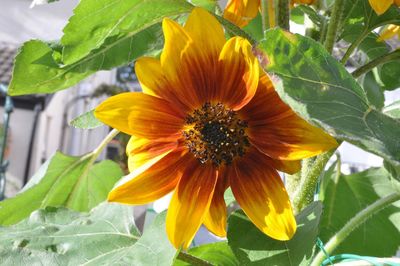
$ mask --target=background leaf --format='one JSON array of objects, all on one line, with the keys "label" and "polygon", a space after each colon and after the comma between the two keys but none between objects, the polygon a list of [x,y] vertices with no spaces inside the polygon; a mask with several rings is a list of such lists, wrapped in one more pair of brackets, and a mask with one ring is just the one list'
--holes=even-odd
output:
[{"label": "background leaf", "polygon": [[120,40],[116,37],[110,38],[99,48],[93,51],[88,55],[73,64],[67,65],[60,64],[56,58],[60,58],[61,54],[53,46],[38,40],[35,40],[24,43],[15,59],[12,79],[8,91],[11,96],[19,95],[41,93],[52,93],[70,87],[99,70],[108,70],[114,67],[126,64],[133,61],[137,58],[160,50],[163,44],[161,26],[157,24],[127,38]]},{"label": "background leaf", "polygon": [[189,12],[193,6],[183,0],[174,0],[170,1],[162,0],[150,0],[146,1],[138,0],[122,0],[118,1],[102,0],[82,0],[75,9],[73,15],[64,29],[64,33],[61,42],[64,47],[63,54],[63,62],[68,65],[76,62],[104,44],[108,38],[118,36],[118,40],[108,45],[111,47],[133,36],[143,30],[158,23],[165,17],[174,16]]},{"label": "background leaf", "polygon": [[[342,228],[348,221],[363,209],[377,200],[390,194],[395,192],[399,193],[399,184],[394,180],[390,178],[390,174],[383,168],[372,168],[362,172],[350,175],[337,175],[336,171],[327,172],[322,179],[321,196],[324,206],[324,210],[321,221],[321,226],[320,237],[325,243],[336,232]],[[400,201],[386,208],[370,218],[358,228],[354,230],[338,248],[330,255],[346,253],[382,257],[389,257],[394,256],[400,245]]]},{"label": "background leaf", "polygon": [[67,156],[58,152],[49,159],[38,171],[20,193],[13,197],[0,202],[0,225],[9,225],[14,224],[27,217],[35,210],[49,206],[64,206],[77,211],[88,211],[106,199],[108,193],[117,181],[122,177],[123,173],[119,165],[111,161],[107,160],[93,165],[90,161],[92,156],[80,157]]},{"label": "background leaf", "polygon": [[321,127],[337,138],[344,140],[383,157],[396,165],[400,163],[400,143],[397,138],[400,134],[400,122],[376,110],[368,100],[365,92],[344,67],[338,62],[318,43],[309,38],[298,35],[294,35],[277,29],[266,32],[268,41],[262,42],[259,47],[263,50],[260,56],[264,56],[263,60],[268,62],[263,66],[266,70],[279,76],[280,80],[274,79],[276,89],[282,99],[294,109],[300,116]]},{"label": "background leaf", "polygon": [[233,213],[228,220],[228,243],[241,265],[309,265],[311,260],[318,233],[318,229],[323,205],[319,202],[313,202],[302,211],[296,218],[298,226],[297,231],[293,238],[288,241],[281,241],[275,240],[267,236],[257,229],[241,210]]},{"label": "background leaf", "polygon": [[70,125],[76,127],[76,128],[87,129],[93,129],[98,127],[104,125],[102,122],[97,119],[94,115],[94,110],[89,111],[75,118],[71,121],[70,120]]},{"label": "background leaf", "polygon": [[78,213],[67,209],[50,207],[34,212],[29,218],[16,225],[9,227],[0,228],[0,265],[19,265],[26,260],[30,264],[36,262],[41,265],[113,265],[171,265],[176,251],[169,243],[165,231],[165,213],[159,215],[141,238],[134,224],[132,211],[131,207],[115,204],[109,204],[103,203],[89,213]]},{"label": "background leaf", "polygon": [[[238,266],[240,265],[229,246],[228,246],[227,242],[217,242],[215,243],[207,244],[196,247],[188,250],[188,253],[194,256],[202,259],[216,266]],[[181,261],[178,258],[173,265],[176,266],[188,266],[192,264]]]}]

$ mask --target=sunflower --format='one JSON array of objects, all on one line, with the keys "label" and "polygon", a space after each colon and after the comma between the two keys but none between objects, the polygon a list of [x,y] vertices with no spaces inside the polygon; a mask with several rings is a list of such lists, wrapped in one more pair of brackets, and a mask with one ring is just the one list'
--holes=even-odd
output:
[{"label": "sunflower", "polygon": [[[236,25],[240,27],[244,27],[253,19],[257,16],[260,5],[260,0],[229,0],[225,8],[224,13],[224,18],[228,20]],[[268,19],[270,20],[271,27],[274,27],[275,25],[273,21],[275,20],[274,15],[275,17],[274,11],[275,9],[274,4],[274,0],[269,1],[268,13],[272,18]],[[311,5],[316,1],[314,0],[291,0],[291,7],[295,4],[306,4]]]},{"label": "sunflower", "polygon": [[230,186],[237,201],[246,214],[261,231],[277,240],[289,240],[296,231],[296,224],[288,196],[277,170],[295,174],[300,168],[300,159],[317,155],[336,146],[336,141],[320,129],[312,126],[300,118],[279,98],[269,78],[261,69],[248,41],[240,37],[225,40],[223,28],[213,16],[203,9],[195,8],[189,16],[184,28],[167,17],[162,22],[165,43],[160,60],[144,56],[136,61],[135,70],[144,93],[135,92],[123,93],[107,99],[96,108],[95,116],[104,123],[132,136],[127,146],[128,163],[131,173],[109,193],[108,201],[129,204],[146,204],[174,191],[167,213],[166,224],[168,237],[175,247],[188,248],[196,232],[202,224],[218,236],[226,236],[226,207],[223,196],[226,189]]},{"label": "sunflower", "polygon": [[400,0],[369,0],[369,2],[374,11],[379,15],[380,15],[386,12],[390,7],[393,4],[400,6]]}]

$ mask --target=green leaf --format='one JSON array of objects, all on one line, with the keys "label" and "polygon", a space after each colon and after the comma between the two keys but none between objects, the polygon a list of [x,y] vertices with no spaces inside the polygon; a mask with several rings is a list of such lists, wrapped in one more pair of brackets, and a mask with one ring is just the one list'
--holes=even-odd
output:
[{"label": "green leaf", "polygon": [[[371,32],[366,34],[365,39],[359,44],[358,49],[365,53],[367,57],[370,61],[377,58],[382,56],[390,52],[390,50],[386,43],[378,41],[379,35],[373,32]],[[380,79],[384,84],[384,90],[391,90],[395,89],[400,86],[400,69],[398,66],[399,62],[393,61],[382,65],[378,66],[378,72]],[[354,24],[346,27],[341,37],[347,42],[352,43],[356,41],[360,34],[359,33],[363,31],[364,25],[360,24]]]},{"label": "green leaf", "polygon": [[[229,246],[228,246],[227,242],[216,242],[218,243],[205,244],[188,250],[188,253],[192,255],[208,262],[216,266],[238,266],[240,265]],[[177,259],[173,265],[176,266],[189,266],[190,264]]]},{"label": "green leaf", "polygon": [[[321,226],[320,237],[325,242],[346,224],[348,220],[352,218],[363,209],[377,200],[397,191],[397,193],[399,188],[394,185],[394,180],[390,178],[390,174],[383,168],[372,168],[362,172],[350,175],[343,175],[337,176],[336,171],[330,174],[326,174],[323,179],[324,207],[324,211],[321,221]],[[370,218],[358,228],[354,230],[334,252],[336,254],[345,253],[349,253],[381,257],[389,257],[395,255],[400,243],[400,201],[380,211]]]},{"label": "green leaf", "polygon": [[299,7],[298,5],[290,10],[290,20],[296,23],[297,24],[304,24],[304,13]]},{"label": "green leaf", "polygon": [[189,2],[195,6],[198,6],[203,8],[209,11],[210,12],[214,13],[218,4],[218,2],[214,0],[192,0]]},{"label": "green leaf", "polygon": [[117,66],[123,65],[133,61],[137,58],[159,50],[163,46],[161,25],[155,25],[127,38],[121,39],[116,37],[110,38],[103,45],[75,63],[70,65],[62,65],[55,59],[61,56],[57,50],[53,50],[54,46],[50,45],[38,40],[29,41],[24,44],[16,57],[13,72],[13,76],[9,88],[9,94],[14,96],[19,95],[41,93],[52,93],[72,86],[97,71],[102,70],[107,70]]},{"label": "green leaf", "polygon": [[104,125],[102,122],[97,119],[94,115],[94,110],[92,110],[90,111],[85,113],[75,118],[71,121],[70,120],[70,125],[76,127],[76,128],[87,129],[91,129],[96,128],[100,126]]},{"label": "green leaf", "polygon": [[159,215],[141,238],[135,226],[131,207],[115,204],[107,204],[103,203],[88,213],[79,213],[63,208],[58,209],[51,207],[34,212],[29,218],[16,225],[9,227],[0,228],[0,253],[2,265],[19,265],[23,262],[36,263],[40,265],[146,265],[171,265],[177,251],[170,245],[165,232],[165,213]]},{"label": "green leaf", "polygon": [[74,157],[65,155],[57,152],[53,157],[46,161],[19,194],[12,198],[0,202],[0,225],[9,225],[14,224],[27,217],[35,210],[49,206],[64,206],[77,211],[88,211],[106,199],[108,193],[123,174],[118,164],[108,160],[93,165],[91,156]]},{"label": "green leaf", "polygon": [[400,119],[400,100],[398,100],[389,105],[384,107],[383,112],[387,115],[392,117],[396,119]]},{"label": "green leaf", "polygon": [[231,188],[229,188],[225,191],[224,195],[224,199],[227,206],[228,206],[236,201],[236,200],[232,192]]},{"label": "green leaf", "polygon": [[384,104],[384,99],[385,101],[383,90],[382,92],[381,87],[376,80],[374,76],[373,72],[370,71],[364,76],[363,81],[363,88],[365,91],[369,102],[375,109],[380,110],[383,108]]},{"label": "green leaf", "polygon": [[397,138],[400,134],[400,122],[374,109],[372,105],[368,100],[365,92],[344,67],[339,63],[318,43],[309,38],[292,34],[276,29],[267,32],[267,41],[262,42],[259,47],[264,51],[260,51],[260,56],[264,56],[267,63],[263,67],[268,71],[277,75],[281,80],[274,79],[276,90],[284,101],[288,104],[301,116],[307,120],[323,128],[332,135],[340,139],[345,140],[364,149],[383,157],[395,164],[400,164],[400,143]]},{"label": "green leaf", "polygon": [[160,22],[165,17],[174,16],[190,12],[193,6],[183,0],[174,0],[170,1],[162,0],[150,0],[146,1],[138,0],[122,0],[118,1],[102,0],[82,0],[74,10],[74,14],[70,19],[63,31],[64,33],[61,42],[64,47],[63,54],[63,60],[64,64],[69,65],[78,61],[88,55],[92,51],[101,47],[109,38],[118,36],[118,41],[109,44],[109,49],[130,38],[145,29]]},{"label": "green leaf", "polygon": [[319,223],[323,205],[319,202],[313,202],[302,211],[296,218],[298,226],[297,231],[293,238],[288,241],[281,241],[275,240],[265,235],[255,227],[242,211],[237,211],[232,214],[228,221],[228,243],[234,253],[238,259],[241,265],[308,265],[310,263],[318,233]]},{"label": "green leaf", "polygon": [[363,26],[363,30],[359,32],[360,35],[367,34],[373,30],[381,26],[388,24],[400,24],[400,12],[396,6],[392,5],[384,14],[378,15],[375,12],[371,7],[368,0],[346,0],[345,3],[343,18],[345,23],[342,25],[344,29],[349,25],[360,24]]}]

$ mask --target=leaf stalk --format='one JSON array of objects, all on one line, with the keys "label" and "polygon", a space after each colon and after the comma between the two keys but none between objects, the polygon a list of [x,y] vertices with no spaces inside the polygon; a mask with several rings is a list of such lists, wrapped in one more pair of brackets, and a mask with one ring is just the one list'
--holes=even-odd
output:
[{"label": "leaf stalk", "polygon": [[[347,224],[332,237],[326,244],[324,248],[328,254],[332,253],[338,246],[340,244],[345,240],[350,233],[366,221],[372,216],[376,214],[383,209],[396,201],[400,200],[400,194],[398,191],[376,201],[368,206],[347,222]],[[314,259],[311,266],[319,266],[323,262],[325,258],[325,254],[320,250]]]},{"label": "leaf stalk", "polygon": [[354,78],[357,78],[362,75],[368,72],[377,66],[400,58],[400,48],[382,56],[378,57],[366,64],[355,70],[352,74]]}]

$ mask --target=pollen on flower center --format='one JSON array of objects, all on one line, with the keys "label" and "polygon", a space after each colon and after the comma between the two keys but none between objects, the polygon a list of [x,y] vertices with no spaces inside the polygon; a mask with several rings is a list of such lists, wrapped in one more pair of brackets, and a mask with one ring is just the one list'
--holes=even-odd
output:
[{"label": "pollen on flower center", "polygon": [[239,119],[235,111],[226,108],[221,102],[214,105],[210,103],[205,103],[202,107],[194,111],[186,117],[186,125],[183,134],[188,148],[201,163],[212,162],[216,167],[223,163],[227,165],[231,163],[235,157],[243,156],[250,145],[247,135],[244,133],[247,126],[247,122]]}]

